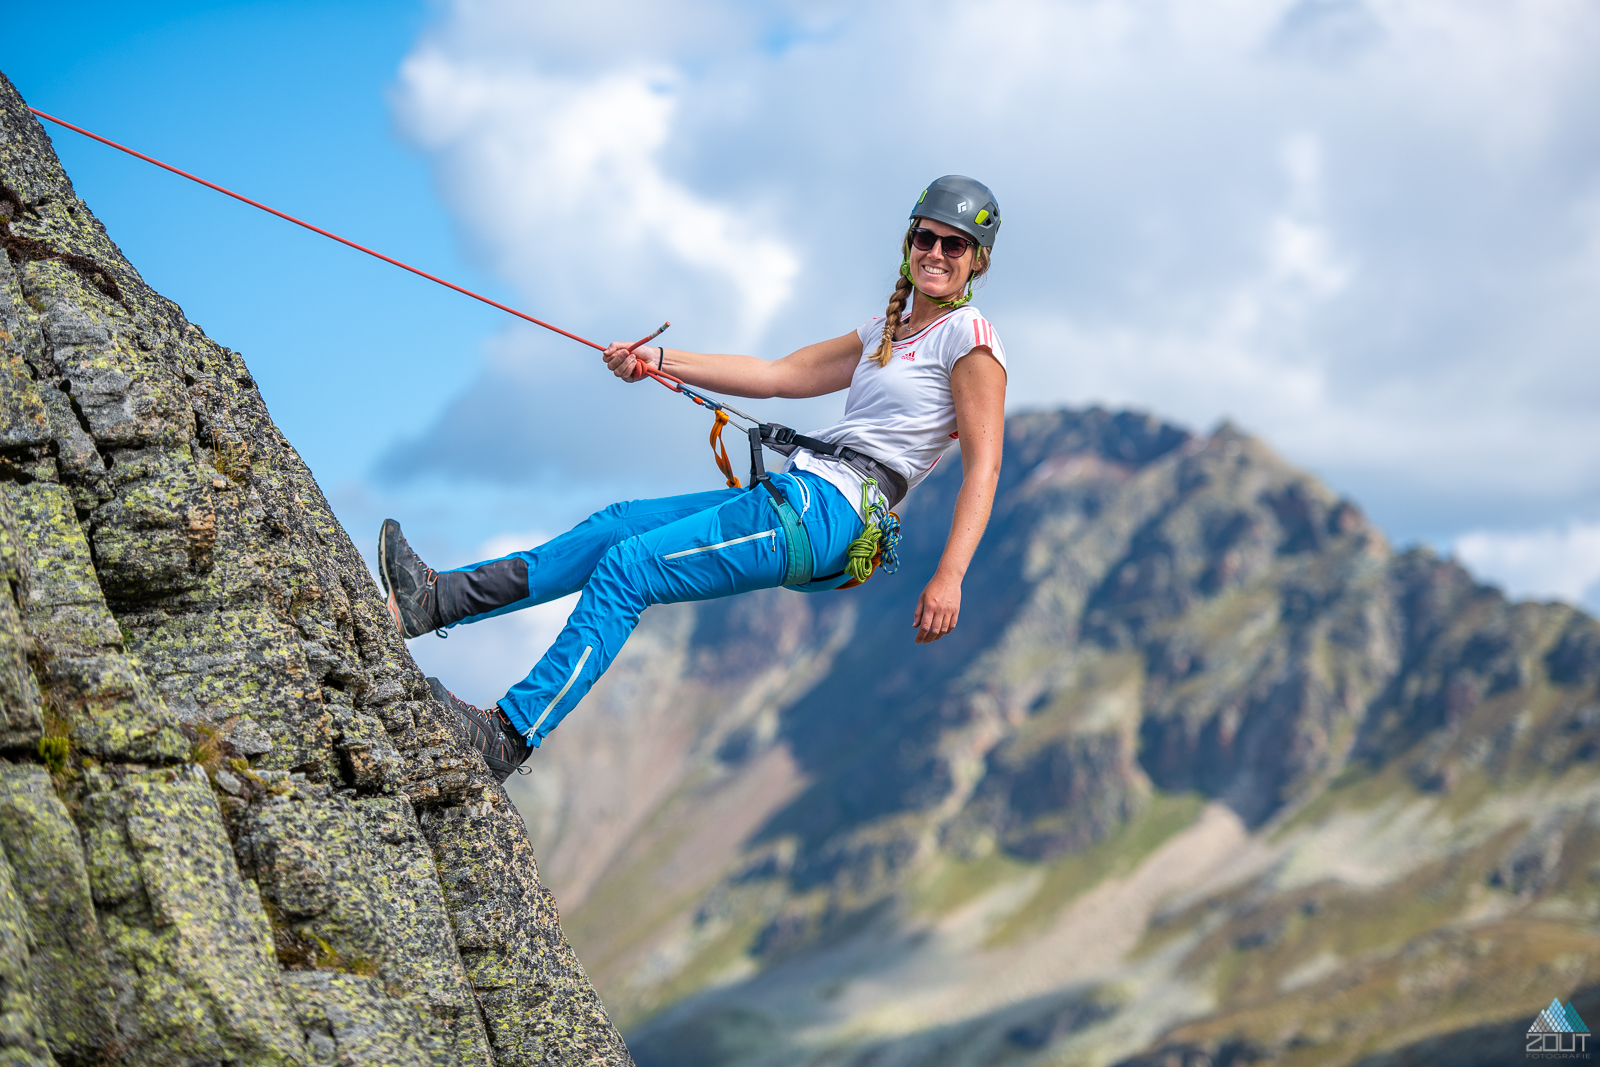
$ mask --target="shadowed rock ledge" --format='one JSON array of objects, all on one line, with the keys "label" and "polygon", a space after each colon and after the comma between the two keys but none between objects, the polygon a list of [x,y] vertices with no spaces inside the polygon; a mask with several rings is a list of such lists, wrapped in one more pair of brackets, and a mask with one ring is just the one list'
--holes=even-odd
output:
[{"label": "shadowed rock ledge", "polygon": [[475,753],[463,746],[386,617],[377,589],[304,464],[272,422],[240,355],[214,342],[144,283],[74,191],[40,125],[2,74],[0,81],[0,484],[0,1060],[8,1064],[624,1065],[632,1061],[563,935],[517,813]]}]

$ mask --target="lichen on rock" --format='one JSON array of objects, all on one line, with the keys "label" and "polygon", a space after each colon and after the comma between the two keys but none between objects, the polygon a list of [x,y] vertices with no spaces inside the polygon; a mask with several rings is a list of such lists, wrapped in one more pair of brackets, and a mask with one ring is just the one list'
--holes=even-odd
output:
[{"label": "lichen on rock", "polygon": [[453,1065],[631,1064],[627,1051],[564,937],[515,809],[428,688],[387,616],[371,577],[303,462],[273,424],[242,357],[208,337],[143,282],[72,188],[43,129],[0,74],[0,596],[0,1059],[18,1063]]}]

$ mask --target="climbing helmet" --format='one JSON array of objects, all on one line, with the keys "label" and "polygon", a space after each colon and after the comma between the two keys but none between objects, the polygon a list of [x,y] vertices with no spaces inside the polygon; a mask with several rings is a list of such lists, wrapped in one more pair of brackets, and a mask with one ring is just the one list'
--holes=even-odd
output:
[{"label": "climbing helmet", "polygon": [[924,190],[912,210],[911,218],[931,219],[954,227],[970,236],[982,247],[992,249],[1001,221],[997,201],[988,187],[971,178],[959,175],[947,175],[937,179]]}]

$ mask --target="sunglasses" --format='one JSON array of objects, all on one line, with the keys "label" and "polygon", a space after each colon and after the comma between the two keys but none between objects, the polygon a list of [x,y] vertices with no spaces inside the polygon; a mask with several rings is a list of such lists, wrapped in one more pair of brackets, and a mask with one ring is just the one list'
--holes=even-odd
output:
[{"label": "sunglasses", "polygon": [[959,259],[974,242],[966,237],[954,235],[941,236],[924,227],[916,227],[910,231],[910,240],[913,247],[922,252],[931,251],[937,243],[942,246],[943,255],[948,258]]}]

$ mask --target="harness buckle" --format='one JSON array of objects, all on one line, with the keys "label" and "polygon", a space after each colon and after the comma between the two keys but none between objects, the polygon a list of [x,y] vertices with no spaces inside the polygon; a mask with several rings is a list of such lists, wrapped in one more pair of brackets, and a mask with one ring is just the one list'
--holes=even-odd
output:
[{"label": "harness buckle", "polygon": [[763,436],[780,445],[787,445],[793,443],[796,433],[793,428],[778,424],[766,424],[761,427]]}]

